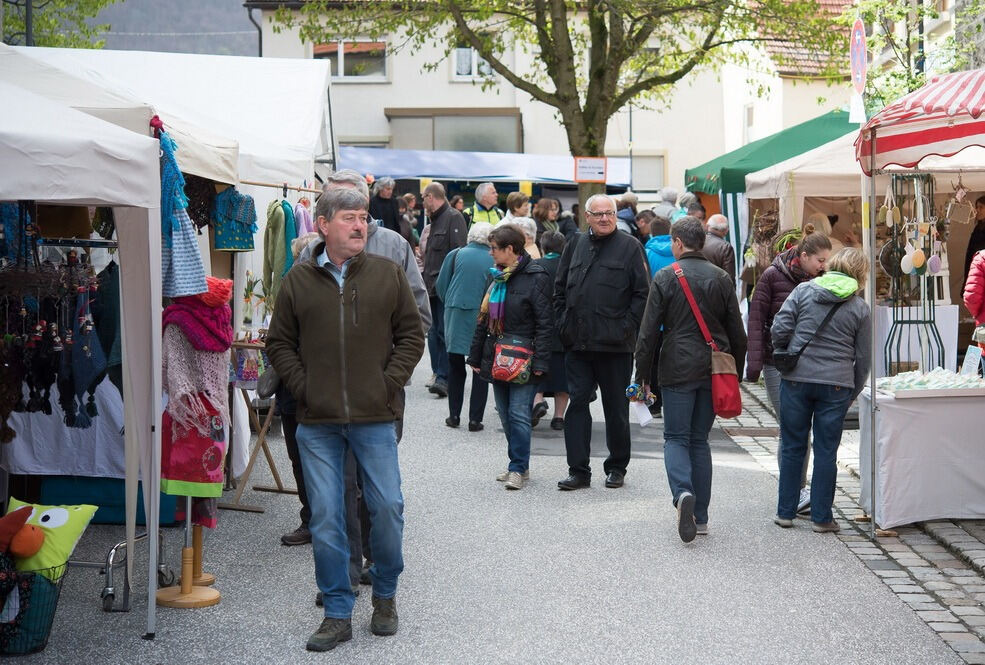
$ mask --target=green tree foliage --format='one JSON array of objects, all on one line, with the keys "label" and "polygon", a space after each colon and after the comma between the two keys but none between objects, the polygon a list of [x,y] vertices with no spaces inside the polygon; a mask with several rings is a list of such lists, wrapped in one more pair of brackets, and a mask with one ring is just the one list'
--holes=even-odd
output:
[{"label": "green tree foliage", "polygon": [[[442,47],[446,58],[458,46],[472,46],[493,71],[483,85],[494,85],[499,77],[539,101],[555,108],[566,131],[572,155],[603,155],[608,120],[629,102],[664,100],[675,83],[701,68],[715,67],[726,61],[751,61],[751,45],[769,43],[795,45],[816,54],[818,59],[828,61],[833,53],[847,54],[847,39],[832,31],[834,17],[828,17],[814,0],[571,0],[487,0],[464,2],[457,0],[341,2],[309,0],[299,14],[282,8],[276,17],[281,25],[299,25],[303,39],[316,44],[353,36],[387,40],[390,51],[436,44]],[[525,71],[514,71],[502,55],[515,47],[531,56],[535,66]]]},{"label": "green tree foliage", "polygon": [[[925,84],[929,75],[961,70],[967,66],[974,45],[969,41],[957,39],[952,35],[934,40],[932,45],[927,43],[927,30],[942,16],[936,3],[925,3],[908,0],[860,0],[854,7],[847,7],[839,23],[848,27],[859,17],[872,28],[866,43],[868,51],[877,59],[882,54],[889,54],[885,64],[874,70],[870,68],[866,83],[865,100],[867,114],[871,115]],[[981,0],[974,0],[955,13],[954,19],[959,31],[963,24],[980,25],[983,7]]]},{"label": "green tree foliage", "polygon": [[96,25],[89,22],[105,7],[119,0],[19,0],[15,3],[11,3],[6,0],[1,0],[3,4],[3,42],[12,45],[22,45],[26,43],[25,11],[27,3],[32,1],[34,45],[53,47],[88,48],[101,48],[104,42],[97,37],[108,30],[110,25]]}]

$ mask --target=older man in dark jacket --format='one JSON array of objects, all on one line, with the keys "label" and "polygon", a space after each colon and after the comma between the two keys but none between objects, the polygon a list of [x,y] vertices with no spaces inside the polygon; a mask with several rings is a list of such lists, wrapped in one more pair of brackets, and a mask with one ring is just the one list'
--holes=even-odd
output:
[{"label": "older man in dark jacket", "polygon": [[555,283],[554,306],[558,329],[566,351],[565,363],[570,399],[564,425],[569,476],[557,483],[560,490],[572,490],[591,486],[590,451],[592,420],[589,405],[597,383],[601,395],[609,454],[602,467],[607,475],[606,487],[621,488],[631,453],[628,404],[624,394],[632,373],[632,351],[646,299],[648,272],[641,245],[629,235],[617,232],[616,204],[611,197],[600,194],[589,198],[585,206],[589,232],[579,234],[566,246],[561,258]]},{"label": "older man in dark jacket", "polygon": [[736,262],[734,249],[727,239],[729,229],[728,220],[724,215],[714,214],[707,220],[707,229],[704,247],[702,249],[703,255],[713,264],[723,269],[729,275],[734,287],[736,276]]},{"label": "older man in dark jacket", "polygon": [[428,348],[432,370],[435,376],[429,390],[440,397],[447,397],[448,385],[449,363],[444,334],[444,306],[435,289],[442,264],[448,253],[454,249],[465,246],[467,242],[467,226],[461,213],[447,204],[444,187],[439,182],[432,182],[423,191],[423,204],[428,213],[430,221],[427,241],[425,246],[423,276],[430,300],[430,306],[432,317],[432,325],[428,333]]},{"label": "older man in dark jacket", "polygon": [[651,380],[652,358],[657,337],[663,327],[658,374],[664,409],[665,465],[674,503],[678,512],[678,532],[684,542],[690,542],[698,534],[706,534],[712,481],[712,463],[708,437],[715,418],[711,390],[711,352],[683,290],[680,277],[686,278],[713,340],[720,350],[732,354],[740,368],[746,349],[746,338],[734,289],[725,272],[708,261],[701,252],[706,237],[701,222],[694,217],[684,217],[672,227],[672,249],[676,262],[668,269],[658,271],[652,282],[636,350],[637,381],[649,387]]}]

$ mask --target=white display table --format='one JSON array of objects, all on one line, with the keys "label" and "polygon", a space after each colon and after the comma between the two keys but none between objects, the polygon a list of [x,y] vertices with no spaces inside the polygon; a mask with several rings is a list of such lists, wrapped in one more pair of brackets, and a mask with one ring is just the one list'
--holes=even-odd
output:
[{"label": "white display table", "polygon": [[[903,399],[879,392],[878,399],[876,450],[877,483],[875,522],[882,528],[941,518],[968,519],[985,519],[985,396],[941,396]],[[871,515],[870,395],[868,387],[859,395],[861,507]]]},{"label": "white display table", "polygon": [[[953,371],[957,371],[957,360],[959,307],[955,305],[938,305],[935,309],[935,323],[944,347],[944,368]],[[877,306],[874,313],[876,328],[876,356],[872,361],[878,377],[886,376],[884,356],[884,347],[891,325],[892,307]],[[916,326],[906,326],[901,333],[901,360],[918,361],[921,355],[919,339]],[[915,319],[919,318],[921,313],[919,307],[908,307],[903,310],[906,316]],[[934,368],[928,366],[927,371]]]}]

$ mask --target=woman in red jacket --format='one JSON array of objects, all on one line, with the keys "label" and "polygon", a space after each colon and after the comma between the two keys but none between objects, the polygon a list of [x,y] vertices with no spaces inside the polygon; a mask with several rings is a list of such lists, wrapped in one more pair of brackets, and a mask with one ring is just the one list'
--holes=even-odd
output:
[{"label": "woman in red jacket", "polygon": [[[807,223],[800,244],[779,254],[757,282],[749,310],[746,379],[751,382],[757,382],[762,371],[768,396],[779,426],[780,414],[780,372],[773,366],[772,355],[773,349],[770,331],[775,316],[793,289],[799,284],[812,279],[822,272],[832,249],[831,243],[827,236],[816,232],[813,224]],[[806,487],[806,477],[809,460],[809,453],[805,457],[802,474],[801,495],[798,505],[798,512],[809,505],[809,491]]]},{"label": "woman in red jacket", "polygon": [[985,250],[980,250],[973,256],[964,288],[963,299],[967,308],[974,318],[977,326],[973,334],[973,340],[985,351]]}]

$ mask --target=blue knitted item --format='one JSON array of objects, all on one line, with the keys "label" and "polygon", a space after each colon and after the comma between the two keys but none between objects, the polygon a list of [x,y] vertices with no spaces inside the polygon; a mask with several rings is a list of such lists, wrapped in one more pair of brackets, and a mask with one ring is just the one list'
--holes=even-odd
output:
[{"label": "blue knitted item", "polygon": [[175,216],[176,211],[187,207],[188,200],[184,192],[185,181],[177,162],[174,153],[179,148],[166,131],[160,130],[159,135],[161,150],[161,189],[162,195],[161,206],[162,241],[163,247],[171,247],[173,233],[180,229],[180,220]]}]

